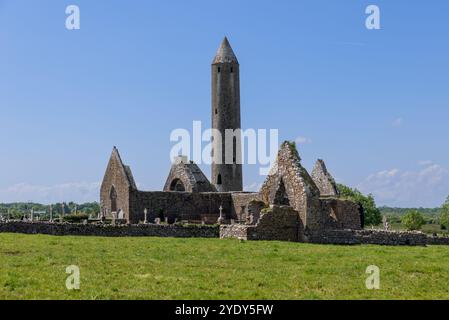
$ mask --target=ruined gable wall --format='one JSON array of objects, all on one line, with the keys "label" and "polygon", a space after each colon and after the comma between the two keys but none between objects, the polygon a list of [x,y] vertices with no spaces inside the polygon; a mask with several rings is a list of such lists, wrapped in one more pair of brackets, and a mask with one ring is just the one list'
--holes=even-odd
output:
[{"label": "ruined gable wall", "polygon": [[172,166],[170,172],[163,190],[166,191],[170,191],[171,184],[175,179],[179,179],[183,183],[186,192],[214,192],[215,190],[207,178],[202,172],[196,164],[190,163],[179,163]]},{"label": "ruined gable wall", "polygon": [[112,187],[113,185],[115,189],[117,194],[117,207],[118,211],[123,210],[127,220],[129,218],[130,208],[130,194],[131,188],[129,183],[128,178],[121,162],[119,158],[115,156],[112,156],[109,162],[101,187],[100,192],[100,199],[102,207],[110,214],[112,209],[111,206],[111,198],[110,196]]},{"label": "ruined gable wall", "polygon": [[260,192],[263,201],[272,204],[276,204],[275,198],[281,182],[284,184],[286,193],[290,202],[289,205],[298,212],[303,224],[309,228],[316,228],[319,223],[316,216],[320,210],[319,191],[309,174],[301,165],[299,156],[293,146],[288,143],[284,143],[279,151],[276,164],[271,171]]},{"label": "ruined gable wall", "polygon": [[319,159],[316,164],[314,168],[311,176],[313,180],[319,189],[321,196],[338,196],[337,186],[333,178],[327,170],[326,166],[323,160]]}]

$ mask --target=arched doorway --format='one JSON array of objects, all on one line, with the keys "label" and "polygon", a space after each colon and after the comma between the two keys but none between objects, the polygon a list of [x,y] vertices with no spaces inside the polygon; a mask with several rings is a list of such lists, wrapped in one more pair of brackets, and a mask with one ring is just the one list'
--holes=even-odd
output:
[{"label": "arched doorway", "polygon": [[187,191],[186,190],[184,185],[180,179],[174,179],[170,185],[170,191],[183,192]]},{"label": "arched doorway", "polygon": [[112,186],[111,189],[110,193],[111,209],[111,213],[116,213],[117,211],[117,194],[116,190],[114,186]]}]

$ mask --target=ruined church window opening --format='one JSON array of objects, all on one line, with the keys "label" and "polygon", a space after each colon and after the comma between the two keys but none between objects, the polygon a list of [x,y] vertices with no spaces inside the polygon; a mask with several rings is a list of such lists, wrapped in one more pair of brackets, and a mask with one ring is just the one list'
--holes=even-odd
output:
[{"label": "ruined church window opening", "polygon": [[221,72],[221,68],[219,66],[217,70],[218,72],[219,74]]},{"label": "ruined church window opening", "polygon": [[234,69],[233,71],[233,67],[231,67],[230,72],[233,73]]},{"label": "ruined church window opening", "polygon": [[113,187],[112,185],[110,194],[111,206],[111,212],[117,212],[117,195],[114,185]]},{"label": "ruined church window opening", "polygon": [[170,187],[170,191],[181,192],[185,192],[186,190],[184,185],[180,179],[174,179],[171,184]]},{"label": "ruined church window opening", "polygon": [[275,205],[288,206],[290,206],[290,202],[286,191],[285,185],[283,180],[281,180],[279,186],[278,190],[276,192],[275,196],[274,201],[273,201]]},{"label": "ruined church window opening", "polygon": [[222,185],[222,177],[220,173],[217,178],[217,185]]}]

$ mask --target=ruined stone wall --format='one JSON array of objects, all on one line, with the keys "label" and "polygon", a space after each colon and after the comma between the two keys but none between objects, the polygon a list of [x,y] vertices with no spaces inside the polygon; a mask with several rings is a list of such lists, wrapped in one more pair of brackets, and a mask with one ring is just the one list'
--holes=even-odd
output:
[{"label": "ruined stone wall", "polygon": [[254,226],[252,226],[241,224],[231,224],[229,225],[220,225],[220,227],[219,234],[221,239],[230,239],[232,238],[237,239],[248,240],[248,229],[250,228],[254,228]]},{"label": "ruined stone wall", "polygon": [[249,206],[252,201],[261,201],[261,197],[259,193],[245,193],[241,192],[243,193],[232,193],[233,215],[238,219],[242,218],[240,219],[245,220],[248,214],[248,210]]},{"label": "ruined stone wall", "polygon": [[322,229],[353,229],[357,230],[361,229],[361,218],[360,205],[353,201],[335,198],[320,198],[321,207],[319,220],[322,226]]},{"label": "ruined stone wall", "polygon": [[334,196],[334,197],[339,195],[338,189],[334,179],[328,171],[324,162],[322,159],[318,159],[314,168],[312,172],[311,176],[313,180],[319,189],[321,196]]},{"label": "ruined stone wall", "polygon": [[430,245],[449,245],[449,237],[430,236],[429,236],[427,238],[427,244]]},{"label": "ruined stone wall", "polygon": [[52,223],[36,222],[32,223],[24,222],[4,222],[0,224],[0,233],[44,234],[48,235],[63,236],[67,235],[82,236],[122,237],[169,237],[192,238],[219,238],[219,226],[199,226],[161,225],[152,224],[146,225],[132,225],[126,226],[98,225],[88,224],[90,225],[62,223]]},{"label": "ruined stone wall", "polygon": [[177,192],[148,192],[138,191],[132,194],[132,200],[130,205],[132,213],[131,218],[131,223],[137,223],[144,220],[144,210],[148,209],[148,214],[147,218],[151,220],[162,215],[167,218],[182,220],[201,220],[201,215],[216,215],[218,221],[220,205],[223,207],[223,213],[227,219],[235,219],[234,212],[234,208],[232,204],[232,197],[230,193],[199,193]]},{"label": "ruined stone wall", "polygon": [[403,245],[418,246],[425,246],[428,242],[428,238],[424,233],[418,232],[397,232],[377,230],[326,230],[326,231],[308,236],[308,242],[314,243],[325,244],[353,245],[360,244],[369,244],[395,246]]},{"label": "ruined stone wall", "polygon": [[298,212],[289,207],[283,206],[274,206],[270,208],[263,210],[259,222],[255,225],[244,225],[240,224],[230,225],[224,225],[220,226],[220,238],[236,238],[248,240],[267,240],[292,241],[294,242],[303,241],[304,237],[303,233],[304,229],[299,218]]},{"label": "ruined stone wall", "polygon": [[[265,215],[265,222],[257,226],[253,226],[240,224],[216,226],[168,225],[158,225],[154,224],[142,225],[126,225],[120,226],[104,225],[36,222],[21,222],[17,221],[5,222],[0,222],[0,233],[44,234],[48,235],[63,236],[67,235],[80,236],[127,237],[170,237],[193,238],[238,238],[248,240],[269,240],[292,241],[301,241],[301,233],[297,234],[291,227],[294,216],[281,218]],[[308,242],[320,244],[354,245],[369,244],[394,246],[403,245],[417,246],[432,245],[449,245],[449,238],[428,236],[420,232],[397,232],[374,230],[328,230],[308,238]],[[285,229],[285,225],[290,226]]]},{"label": "ruined stone wall", "polygon": [[306,170],[300,163],[300,158],[294,146],[286,141],[279,150],[275,166],[272,169],[260,191],[261,196],[264,202],[271,204],[282,205],[289,205],[298,212],[304,226],[312,230],[321,228],[320,219],[320,202],[319,198],[320,194],[319,190]]}]

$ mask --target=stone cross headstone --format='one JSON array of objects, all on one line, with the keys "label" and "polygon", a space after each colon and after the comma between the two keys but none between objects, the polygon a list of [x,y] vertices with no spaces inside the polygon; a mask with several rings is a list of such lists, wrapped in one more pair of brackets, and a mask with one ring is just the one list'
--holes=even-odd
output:
[{"label": "stone cross headstone", "polygon": [[223,224],[225,220],[225,218],[223,214],[223,208],[221,205],[219,208],[219,218],[217,222],[219,223],[217,224]]},{"label": "stone cross headstone", "polygon": [[144,224],[147,224],[148,222],[147,217],[148,211],[145,207],[144,212]]},{"label": "stone cross headstone", "polygon": [[60,222],[63,222],[63,217],[65,214],[65,206],[64,201],[61,205],[62,210],[62,214],[60,218]]},{"label": "stone cross headstone", "polygon": [[385,231],[389,231],[389,224],[386,216],[383,216],[383,226]]}]

